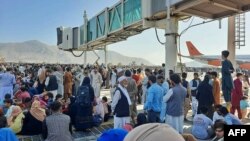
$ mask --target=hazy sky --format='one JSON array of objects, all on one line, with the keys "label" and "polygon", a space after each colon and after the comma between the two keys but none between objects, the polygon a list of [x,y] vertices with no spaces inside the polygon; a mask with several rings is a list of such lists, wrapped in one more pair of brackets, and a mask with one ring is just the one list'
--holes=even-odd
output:
[{"label": "hazy sky", "polygon": [[[117,0],[0,0],[0,42],[20,42],[28,40],[37,40],[52,45],[56,45],[56,28],[60,26],[71,27],[79,26],[83,24],[83,11],[86,10],[89,18],[94,16],[105,8],[113,5],[119,1]],[[218,29],[219,25],[218,21],[192,28],[185,33],[181,38],[181,50],[183,55],[188,55],[185,43],[185,41],[192,41],[202,53],[210,55],[213,54],[220,54],[220,51],[226,49],[227,45],[227,21],[225,18],[222,22],[222,29]],[[164,60],[165,51],[164,46],[158,43],[153,29],[150,29],[143,32],[142,34],[131,37],[128,40],[108,46],[108,49],[116,51],[127,56],[140,57],[144,58],[155,64],[161,64]],[[237,54],[250,54],[250,33],[246,32],[246,47],[243,47],[239,50],[237,50]],[[190,24],[191,19],[189,22],[179,22],[179,33]],[[246,30],[250,32],[250,13],[247,13]],[[164,35],[164,30],[157,30],[161,40],[165,42]],[[195,18],[194,17],[193,24],[198,23],[203,21],[203,19]]]}]

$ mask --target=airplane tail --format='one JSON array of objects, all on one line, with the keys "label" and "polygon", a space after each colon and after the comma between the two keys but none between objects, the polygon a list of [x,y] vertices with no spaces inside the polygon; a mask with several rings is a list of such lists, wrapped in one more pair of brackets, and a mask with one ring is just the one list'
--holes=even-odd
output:
[{"label": "airplane tail", "polygon": [[191,41],[187,41],[186,43],[190,56],[200,56],[204,54],[200,53],[198,49],[193,45]]}]

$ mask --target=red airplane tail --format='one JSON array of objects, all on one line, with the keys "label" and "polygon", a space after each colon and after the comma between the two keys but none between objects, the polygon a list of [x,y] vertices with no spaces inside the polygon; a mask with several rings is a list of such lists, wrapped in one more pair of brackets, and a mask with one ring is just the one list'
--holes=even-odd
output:
[{"label": "red airplane tail", "polygon": [[186,43],[190,56],[200,56],[204,54],[200,53],[198,49],[193,45],[191,41],[187,41]]}]

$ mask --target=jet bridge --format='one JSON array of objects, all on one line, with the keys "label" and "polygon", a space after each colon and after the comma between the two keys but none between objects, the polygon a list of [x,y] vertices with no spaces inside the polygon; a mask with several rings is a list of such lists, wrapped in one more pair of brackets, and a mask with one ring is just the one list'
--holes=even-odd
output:
[{"label": "jet bridge", "polygon": [[250,10],[250,0],[119,0],[116,4],[111,7],[106,8],[89,20],[85,11],[84,16],[84,21],[82,26],[72,28],[58,27],[57,30],[57,37],[58,41],[57,44],[60,49],[68,51],[87,51],[105,49],[107,45],[126,40],[129,37],[139,34],[146,29],[154,27],[164,29],[166,30],[166,44],[165,42],[166,50],[166,72],[170,69],[175,69],[177,60],[177,49],[176,38],[178,35],[178,21],[192,16],[197,16],[206,19],[219,19],[243,13]]}]

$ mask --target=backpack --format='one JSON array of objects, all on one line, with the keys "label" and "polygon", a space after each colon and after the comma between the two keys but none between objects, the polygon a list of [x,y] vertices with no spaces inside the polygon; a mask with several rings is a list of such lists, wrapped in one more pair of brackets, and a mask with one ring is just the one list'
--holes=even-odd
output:
[{"label": "backpack", "polygon": [[80,86],[78,89],[76,98],[75,102],[77,103],[82,107],[88,107],[92,106],[92,103],[90,99],[89,88],[88,86]]},{"label": "backpack", "polygon": [[101,124],[103,120],[103,118],[99,115],[94,115],[93,118],[93,126],[99,127]]}]

